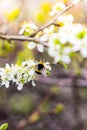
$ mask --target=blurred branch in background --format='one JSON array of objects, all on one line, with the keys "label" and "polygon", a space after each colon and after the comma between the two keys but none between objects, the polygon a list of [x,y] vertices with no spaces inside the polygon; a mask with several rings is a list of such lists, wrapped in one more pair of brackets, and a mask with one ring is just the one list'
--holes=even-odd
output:
[{"label": "blurred branch in background", "polygon": [[49,93],[48,91],[38,104],[37,107],[36,105],[32,113],[30,114],[32,115],[27,116],[27,118],[26,119],[22,119],[18,124],[17,129],[19,129],[19,130],[24,128],[25,126],[26,128],[26,125],[33,123],[39,120],[37,119],[40,118],[40,113],[41,115],[40,108],[43,104],[47,102],[47,101],[50,97],[51,95],[52,97],[53,93],[49,91]]},{"label": "blurred branch in background", "polygon": [[73,129],[74,130],[78,130],[76,129],[83,130],[84,130],[83,125],[83,123],[82,118],[80,113],[81,99],[80,92],[80,88],[77,84],[78,79],[79,77],[78,76],[74,76],[72,80],[72,88],[73,102],[73,108],[74,122],[75,120],[74,124],[75,122]]}]

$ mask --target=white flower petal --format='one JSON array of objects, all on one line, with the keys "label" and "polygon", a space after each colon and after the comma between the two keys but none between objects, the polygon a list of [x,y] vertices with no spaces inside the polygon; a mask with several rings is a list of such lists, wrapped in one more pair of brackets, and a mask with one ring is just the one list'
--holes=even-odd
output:
[{"label": "white flower petal", "polygon": [[6,81],[5,83],[5,87],[8,88],[9,88],[9,81]]},{"label": "white flower petal", "polygon": [[33,79],[32,82],[32,86],[34,86],[35,88],[36,85]]},{"label": "white flower petal", "polygon": [[24,28],[21,28],[19,32],[19,35],[22,35],[24,32]]},{"label": "white flower petal", "polygon": [[84,48],[80,50],[80,52],[83,57],[83,58],[87,58],[87,48]]},{"label": "white flower petal", "polygon": [[27,73],[31,76],[34,76],[34,71],[35,73],[34,69],[32,69]]},{"label": "white flower petal", "polygon": [[27,47],[30,49],[34,49],[36,47],[36,43],[34,42],[30,42]]},{"label": "white flower petal", "polygon": [[71,60],[69,56],[66,55],[62,57],[61,60],[62,61],[67,64],[70,64]]},{"label": "white flower petal", "polygon": [[19,89],[19,91],[23,89],[23,84],[20,83],[17,88],[18,91]]},{"label": "white flower petal", "polygon": [[33,23],[29,23],[29,26],[33,29],[37,29],[37,26]]},{"label": "white flower petal", "polygon": [[40,40],[43,41],[47,41],[48,40],[48,36],[46,35],[44,35],[40,37]]},{"label": "white flower petal", "polygon": [[37,44],[37,50],[42,53],[44,50],[44,49],[43,45],[39,44]]}]

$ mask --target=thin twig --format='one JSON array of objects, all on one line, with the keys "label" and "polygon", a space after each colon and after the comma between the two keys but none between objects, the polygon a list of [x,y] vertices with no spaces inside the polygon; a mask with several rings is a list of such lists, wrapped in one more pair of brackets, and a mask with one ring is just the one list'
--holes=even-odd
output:
[{"label": "thin twig", "polygon": [[[45,77],[40,77],[39,81],[37,82],[44,84],[42,83],[49,85],[54,85],[54,84],[58,86],[65,87],[65,86],[68,87],[72,87],[72,80],[74,76],[75,75],[71,76],[69,75],[63,78],[63,77],[52,78],[54,77],[52,76],[53,77],[49,77],[43,78]],[[82,77],[82,78],[79,77],[77,81],[77,86],[78,84],[79,88],[82,88],[87,89],[87,78],[83,77],[85,78]],[[47,80],[46,81],[46,79],[47,79]]]},{"label": "thin twig", "polygon": [[27,36],[13,35],[2,35],[1,33],[0,38],[0,39],[10,41],[14,40],[19,41],[32,41],[38,43],[43,43],[47,41],[42,41],[37,38],[27,37]]},{"label": "thin twig", "polygon": [[52,25],[57,25],[55,23],[58,17],[67,11],[75,5],[73,2],[72,4],[71,4],[65,8],[65,9],[60,11],[53,19],[46,24],[38,28],[35,32],[30,35],[30,37],[34,37],[35,35],[41,31],[42,31],[46,28],[47,28]]},{"label": "thin twig", "polygon": [[26,125],[30,123],[30,119],[34,113],[39,112],[40,114],[40,111],[39,110],[42,105],[54,94],[50,92],[52,91],[48,91],[44,97],[43,97],[39,103],[35,108],[34,110],[28,117],[21,120],[20,121],[17,127],[18,130],[23,129]]},{"label": "thin twig", "polygon": [[58,17],[64,13],[72,7],[75,5],[73,3],[71,4],[65,8],[65,9],[61,11],[50,21],[46,24],[37,29],[34,33],[32,33],[29,37],[25,36],[15,35],[17,36],[13,35],[5,35],[1,34],[0,37],[0,39],[4,40],[13,41],[11,40],[22,41],[32,41],[38,43],[42,43],[44,45],[45,42],[48,42],[46,41],[41,41],[40,39],[36,38],[33,37],[39,32],[42,31],[46,28],[47,28],[52,25],[58,26],[59,28],[60,25],[55,23]]},{"label": "thin twig", "polygon": [[56,21],[58,17],[67,11],[75,5],[73,2],[72,4],[71,4],[65,8],[65,9],[60,11],[53,19],[46,24],[40,27],[33,33],[28,37],[27,36],[13,35],[6,35],[0,34],[0,39],[9,41],[10,43],[12,40],[21,41],[33,41],[34,42],[43,44],[45,46],[44,42],[45,43],[48,41],[42,41],[39,39],[34,37],[38,32],[42,31],[46,28],[47,28],[52,25],[60,27],[59,26],[61,25],[57,24],[56,25]]}]

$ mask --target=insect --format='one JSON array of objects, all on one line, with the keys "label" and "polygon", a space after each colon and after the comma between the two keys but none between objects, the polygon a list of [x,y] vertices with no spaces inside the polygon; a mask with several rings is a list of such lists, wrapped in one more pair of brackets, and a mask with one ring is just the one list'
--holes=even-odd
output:
[{"label": "insect", "polygon": [[35,74],[42,75],[46,76],[47,74],[46,75],[47,71],[51,71],[51,68],[48,62],[39,61],[37,64],[35,71],[37,73]]},{"label": "insect", "polygon": [[35,72],[40,75],[43,73],[41,72],[44,68],[44,62],[40,61],[40,63],[39,61],[36,67]]}]

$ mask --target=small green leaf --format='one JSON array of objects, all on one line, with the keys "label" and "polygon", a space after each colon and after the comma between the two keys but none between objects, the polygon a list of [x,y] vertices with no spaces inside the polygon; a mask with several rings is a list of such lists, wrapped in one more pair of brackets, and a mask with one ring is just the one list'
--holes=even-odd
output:
[{"label": "small green leaf", "polygon": [[57,95],[55,94],[59,94],[59,87],[57,86],[52,86],[50,89],[51,93]]},{"label": "small green leaf", "polygon": [[64,105],[60,103],[56,105],[55,110],[56,115],[57,114],[62,113],[64,109]]},{"label": "small green leaf", "polygon": [[51,71],[47,70],[46,71],[47,76],[50,76],[50,72]]},{"label": "small green leaf", "polygon": [[67,65],[63,62],[61,61],[57,63],[61,63],[65,69],[67,69]]},{"label": "small green leaf", "polygon": [[59,39],[55,38],[57,39],[54,39],[54,44],[60,44],[60,43]]},{"label": "small green leaf", "polygon": [[0,126],[0,130],[6,130],[8,127],[8,123],[5,123]]},{"label": "small green leaf", "polygon": [[77,34],[77,38],[82,39],[83,39],[86,33],[86,32],[87,31],[83,30]]}]

